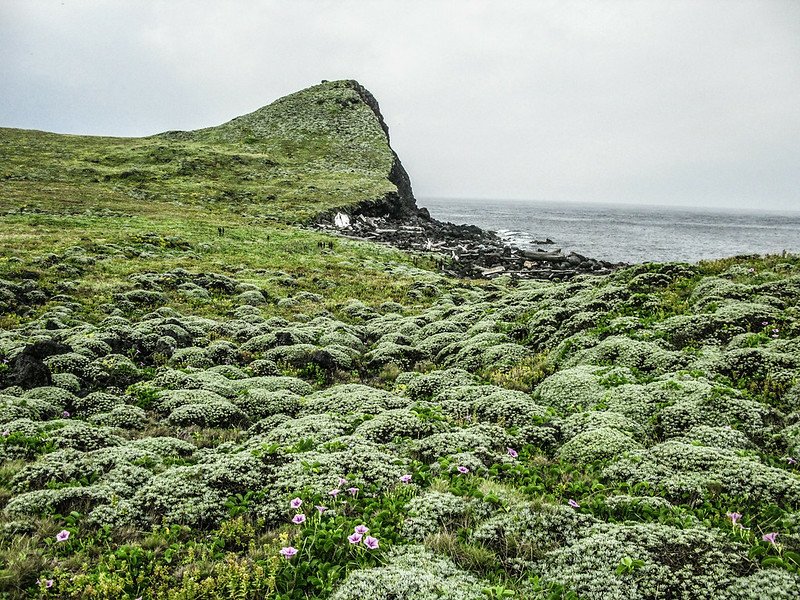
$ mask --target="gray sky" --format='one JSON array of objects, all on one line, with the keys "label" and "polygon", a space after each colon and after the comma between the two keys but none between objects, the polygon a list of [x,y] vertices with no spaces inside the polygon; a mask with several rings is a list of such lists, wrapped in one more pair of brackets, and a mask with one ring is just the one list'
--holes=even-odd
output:
[{"label": "gray sky", "polygon": [[623,202],[800,210],[800,1],[552,1],[248,1],[0,0],[0,125],[62,132],[132,136],[218,124],[324,79],[356,78],[377,96],[391,131],[392,143],[410,173],[417,196]]}]

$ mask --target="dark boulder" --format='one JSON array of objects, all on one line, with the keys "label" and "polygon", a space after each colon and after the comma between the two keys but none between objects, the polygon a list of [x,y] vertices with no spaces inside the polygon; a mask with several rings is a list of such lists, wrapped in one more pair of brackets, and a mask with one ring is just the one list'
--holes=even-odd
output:
[{"label": "dark boulder", "polygon": [[15,385],[26,389],[52,385],[52,376],[50,370],[42,360],[51,356],[72,352],[72,347],[52,340],[45,340],[36,342],[24,348],[21,353],[14,358],[6,375],[8,385]]}]

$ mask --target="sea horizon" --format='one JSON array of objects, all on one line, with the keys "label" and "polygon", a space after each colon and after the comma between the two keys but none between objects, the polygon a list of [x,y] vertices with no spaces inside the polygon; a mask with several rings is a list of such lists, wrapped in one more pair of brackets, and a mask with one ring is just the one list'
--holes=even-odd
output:
[{"label": "sea horizon", "polygon": [[[459,224],[470,224],[494,231],[509,243],[523,247],[560,248],[566,253],[572,251],[593,258],[625,263],[656,262],[694,262],[740,255],[794,253],[800,252],[800,211],[773,209],[736,208],[573,201],[522,200],[518,199],[503,200],[425,197],[418,200],[418,206],[428,208],[434,218]],[[550,238],[555,244],[542,245],[534,243]]]}]

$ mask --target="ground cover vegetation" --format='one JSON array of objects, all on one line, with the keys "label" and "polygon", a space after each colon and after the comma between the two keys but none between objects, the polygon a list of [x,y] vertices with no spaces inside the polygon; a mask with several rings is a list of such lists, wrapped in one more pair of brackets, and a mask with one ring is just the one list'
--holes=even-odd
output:
[{"label": "ground cover vegetation", "polygon": [[[330,82],[289,98],[286,118],[266,110],[220,129],[135,140],[83,138],[4,130],[0,136],[0,211],[0,598],[176,599],[275,598],[478,599],[482,598],[699,599],[797,598],[800,585],[800,259],[791,256],[741,257],[699,264],[639,264],[605,276],[580,276],[566,282],[460,281],[436,274],[435,261],[362,242],[324,236],[296,225],[315,210],[383,195],[391,157],[373,128],[375,118],[343,82]],[[287,173],[303,172],[306,188],[268,176],[256,185],[235,170],[268,158]],[[347,150],[361,137],[382,160],[363,180],[331,167],[360,163],[362,152]],[[331,125],[318,112],[354,111],[343,139],[304,143]],[[225,190],[275,194],[269,203],[221,194]],[[177,164],[200,160],[186,177],[173,172]]]}]

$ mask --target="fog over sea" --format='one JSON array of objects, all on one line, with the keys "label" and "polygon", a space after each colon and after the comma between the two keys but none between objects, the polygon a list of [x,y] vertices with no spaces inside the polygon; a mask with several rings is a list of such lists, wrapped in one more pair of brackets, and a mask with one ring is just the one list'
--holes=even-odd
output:
[{"label": "fog over sea", "polygon": [[538,247],[549,250],[560,248],[566,253],[572,251],[594,258],[616,262],[677,261],[693,262],[742,254],[758,254],[787,252],[800,253],[800,212],[785,212],[634,205],[626,204],[571,203],[474,199],[418,199],[417,204],[428,208],[433,218],[458,224],[471,224],[497,232],[500,236],[521,247],[531,247],[534,240],[552,239],[556,245]]}]

